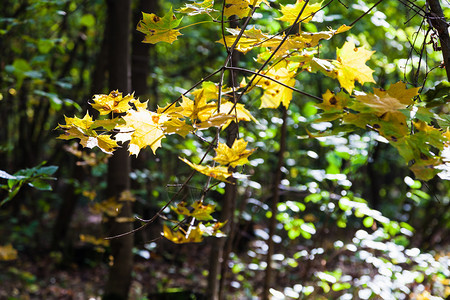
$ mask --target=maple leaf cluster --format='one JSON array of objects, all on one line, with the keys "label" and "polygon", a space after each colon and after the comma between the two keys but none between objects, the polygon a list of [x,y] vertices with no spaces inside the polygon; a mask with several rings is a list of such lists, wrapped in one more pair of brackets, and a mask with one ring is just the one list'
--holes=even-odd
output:
[{"label": "maple leaf cluster", "polygon": [[[192,92],[194,101],[183,95],[181,104],[172,103],[154,112],[147,109],[147,102],[141,102],[132,95],[123,96],[120,92],[114,91],[107,95],[94,95],[91,106],[100,112],[100,116],[105,116],[110,118],[95,120],[87,113],[82,119],[75,117],[65,117],[65,124],[58,126],[65,131],[58,138],[67,140],[78,138],[82,146],[89,148],[99,147],[103,152],[110,154],[118,147],[127,143],[130,155],[138,155],[141,149],[150,147],[154,154],[161,146],[161,142],[167,135],[176,134],[185,137],[188,133],[213,127],[226,127],[233,121],[256,121],[250,113],[242,104],[237,104],[224,100],[221,106],[223,112],[219,112],[217,103],[218,89],[214,83],[204,82],[202,88]],[[242,140],[236,140],[231,148],[219,142],[217,149],[218,154],[214,160],[223,166],[212,167],[196,165],[185,159],[182,160],[201,173],[226,182],[226,178],[232,175],[228,170],[229,166],[234,167],[248,163],[247,157],[254,151],[245,149],[247,144]]]},{"label": "maple leaf cluster", "polygon": [[400,155],[410,164],[410,168],[418,179],[429,180],[440,172],[440,167],[445,163],[442,159],[442,152],[450,143],[450,133],[427,124],[433,119],[441,119],[437,115],[427,110],[415,101],[419,88],[407,88],[405,83],[397,82],[385,90],[375,88],[373,93],[360,93],[352,97],[342,92],[335,94],[329,91],[323,95],[324,101],[316,106],[324,110],[317,122],[338,120],[343,125],[353,125],[360,128],[373,130],[380,134],[388,142],[397,149]]}]

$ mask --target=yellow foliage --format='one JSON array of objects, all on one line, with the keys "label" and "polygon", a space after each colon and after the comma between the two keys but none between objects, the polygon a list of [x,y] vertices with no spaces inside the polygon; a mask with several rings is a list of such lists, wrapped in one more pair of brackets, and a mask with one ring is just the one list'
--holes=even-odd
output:
[{"label": "yellow foliage", "polygon": [[186,203],[184,202],[179,203],[176,208],[172,207],[173,210],[178,214],[183,215],[189,217],[193,217],[199,220],[205,221],[214,219],[211,215],[215,210],[215,205],[209,205],[211,204],[204,205],[201,201],[197,201],[192,204],[192,211],[188,208],[186,207]]},{"label": "yellow foliage", "polygon": [[197,171],[205,175],[219,180],[222,181],[228,182],[227,179],[228,177],[232,176],[232,173],[228,171],[228,168],[221,166],[212,167],[210,166],[205,166],[194,164],[187,160],[188,159],[182,158],[180,156],[180,160],[181,160]]},{"label": "yellow foliage", "polygon": [[139,111],[129,110],[123,118],[127,124],[115,127],[121,131],[116,136],[116,140],[121,142],[130,141],[128,148],[130,155],[138,155],[141,149],[145,148],[149,145],[154,154],[161,145],[161,141],[165,136],[162,128],[162,124],[169,119],[165,116],[146,110]]},{"label": "yellow foliage", "polygon": [[365,63],[371,56],[375,51],[370,51],[365,49],[361,47],[357,48],[353,42],[345,42],[344,46],[340,49],[338,49],[336,65],[337,69],[337,77],[342,87],[346,89],[350,94],[353,90],[355,81],[358,81],[362,84],[366,82],[375,82],[372,75],[374,71],[368,67]]},{"label": "yellow foliage", "polygon": [[315,13],[321,8],[322,2],[318,3],[311,4],[307,3],[306,6],[304,0],[297,0],[296,5],[287,5],[285,6],[281,5],[281,12],[283,16],[277,19],[279,20],[288,22],[290,26],[294,23],[301,11],[303,11],[299,19],[300,22],[307,23],[311,20]]},{"label": "yellow foliage", "polygon": [[248,157],[256,150],[254,149],[250,150],[246,150],[247,142],[242,139],[238,139],[240,140],[235,140],[231,148],[227,146],[227,145],[223,143],[219,143],[218,147],[216,149],[216,155],[214,158],[215,161],[222,165],[229,165],[232,167],[234,167],[248,163]]},{"label": "yellow foliage", "polygon": [[[263,88],[264,93],[261,99],[261,103],[260,108],[277,108],[282,103],[287,109],[292,98],[293,91],[287,87],[279,84],[269,79],[263,78],[258,81],[257,86]],[[295,80],[294,78],[296,74],[295,70],[291,70],[286,67],[281,67],[277,69],[273,68],[266,72],[265,75],[278,81],[288,86],[293,87],[295,84]]]},{"label": "yellow foliage", "polygon": [[123,113],[129,110],[131,107],[128,103],[135,97],[132,95],[128,95],[122,98],[122,93],[117,91],[113,91],[108,95],[101,94],[97,95],[94,95],[93,99],[93,103],[90,105],[95,109],[99,111],[100,115],[106,115],[111,112],[116,113]]},{"label": "yellow foliage", "polygon": [[163,227],[163,231],[162,235],[167,239],[177,244],[190,243],[198,243],[202,241],[203,241],[203,232],[200,228],[195,226],[191,226],[188,231],[189,232],[184,232],[184,230],[180,229],[176,231],[172,231],[168,226],[164,225]]},{"label": "yellow foliage", "polygon": [[17,250],[13,248],[14,247],[10,244],[8,244],[4,246],[0,246],[0,261],[4,261],[13,260],[17,259]]}]

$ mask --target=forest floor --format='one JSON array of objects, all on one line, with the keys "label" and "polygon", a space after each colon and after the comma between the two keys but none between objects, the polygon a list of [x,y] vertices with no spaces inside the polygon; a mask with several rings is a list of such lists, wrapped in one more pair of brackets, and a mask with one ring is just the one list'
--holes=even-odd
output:
[{"label": "forest floor", "polygon": [[[62,252],[58,251],[51,252],[42,250],[40,252],[20,251],[17,259],[9,262],[0,262],[0,300],[25,299],[68,299],[79,300],[101,299],[108,274],[109,255],[107,249],[91,244],[86,244],[75,238],[76,242],[71,250]],[[202,243],[177,245],[167,240],[160,238],[152,242],[147,242],[159,234],[157,226],[147,232],[139,232],[136,236],[135,260],[130,295],[130,300],[200,299],[207,287],[207,278],[212,238],[207,238]],[[344,292],[338,288],[331,290],[332,282],[318,280],[318,272],[341,270],[343,274],[337,281],[342,283],[342,288],[361,283],[363,278],[376,278],[381,271],[380,267],[366,262],[349,248],[342,247],[336,248],[334,241],[341,239],[346,243],[352,239],[355,230],[344,230],[344,236],[338,236],[334,233],[327,234],[320,233],[321,238],[314,240],[290,242],[288,248],[281,243],[284,237],[276,245],[274,260],[276,273],[275,288],[287,294],[291,294],[294,300],[300,289],[308,285],[316,285],[314,293],[304,299],[336,299]],[[262,228],[255,227],[249,236],[242,237],[236,253],[231,255],[228,264],[229,268],[226,287],[227,299],[258,299],[257,295],[261,294],[265,273],[265,254],[267,249]],[[92,224],[82,223],[82,219],[79,215],[72,229],[72,237],[76,237]],[[415,290],[421,286],[418,282],[408,286],[409,299],[428,299],[415,297]],[[438,288],[443,289],[440,293],[446,297],[450,294],[450,277]],[[436,287],[436,283],[425,281],[422,285],[425,291],[432,292]],[[374,290],[374,284],[386,287],[394,281],[370,281]],[[380,251],[364,251],[368,257],[381,257]],[[439,251],[450,259],[450,244]],[[389,264],[388,259],[382,258],[379,263],[383,262]],[[353,299],[359,299],[357,292]],[[389,276],[384,276],[383,279],[389,280]],[[96,220],[98,226],[102,225]],[[405,270],[410,267],[403,266]]]}]

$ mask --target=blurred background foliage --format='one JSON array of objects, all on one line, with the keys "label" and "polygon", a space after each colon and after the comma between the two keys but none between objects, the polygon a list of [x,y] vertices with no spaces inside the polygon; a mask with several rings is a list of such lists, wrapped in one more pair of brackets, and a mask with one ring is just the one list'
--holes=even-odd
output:
[{"label": "blurred background foliage", "polygon": [[[110,260],[102,222],[103,216],[116,213],[117,206],[105,199],[107,156],[54,138],[59,134],[53,130],[64,118],[86,110],[88,102],[94,93],[105,93],[105,42],[106,6],[103,0],[3,0],[0,5],[0,123],[0,182],[1,186],[0,227],[0,298],[19,299],[26,294],[50,298],[78,293],[95,297],[101,294],[103,272]],[[274,299],[443,299],[450,295],[449,258],[450,201],[449,182],[436,178],[428,182],[417,181],[395,150],[372,133],[360,131],[313,139],[307,137],[307,129],[326,130],[330,124],[313,122],[317,114],[316,102],[295,93],[287,117],[286,153],[280,188],[275,243],[276,284],[270,292]],[[235,232],[224,286],[231,297],[251,299],[260,294],[264,274],[268,235],[267,224],[271,213],[268,207],[280,143],[281,110],[258,110],[260,94],[251,92],[243,100],[259,123],[240,124],[239,131],[256,151],[242,171],[252,176],[239,181],[237,202],[234,213]],[[435,37],[426,34],[428,25],[413,6],[424,7],[425,1],[384,0],[350,30],[320,45],[320,57],[335,58],[335,49],[351,38],[376,51],[369,63],[378,85],[358,87],[369,92],[372,87],[386,88],[400,79],[426,91],[445,79],[445,71],[440,67],[442,52],[432,50]],[[141,100],[150,99],[150,109],[170,103],[195,83],[221,66],[226,56],[223,46],[215,42],[221,38],[219,23],[208,23],[185,29],[181,38],[171,45],[162,43],[153,46],[132,44],[133,89]],[[208,253],[208,240],[199,245],[175,245],[158,238],[162,225],[157,223],[136,234],[134,281],[129,297],[140,299],[163,292],[204,291],[207,264],[199,253]],[[168,201],[190,171],[177,156],[201,157],[206,145],[193,135],[184,139],[170,136],[155,156],[148,151],[133,161],[132,192],[136,198],[135,214],[148,219]],[[376,2],[340,0],[325,8],[305,29],[315,31],[351,23]],[[327,89],[338,91],[337,82],[320,74],[299,74],[296,87],[320,97]],[[254,23],[272,33],[282,30],[279,11],[264,6],[256,13]],[[206,179],[200,175],[195,177],[180,200],[195,201]],[[219,183],[208,196],[207,202],[221,207],[225,186]],[[158,10],[157,14],[181,7],[182,1],[163,2],[148,1]],[[90,285],[79,286],[67,277],[82,278],[79,273],[86,268],[91,271]],[[237,65],[251,69],[255,64],[250,55],[240,55]],[[140,17],[141,0],[133,2],[134,27]],[[450,16],[450,3],[444,0],[441,4],[448,20]],[[183,20],[181,25],[203,20],[201,16]],[[448,104],[434,108],[437,112],[447,112]],[[269,2],[276,9],[289,1]],[[170,211],[164,211],[169,218],[177,219]],[[57,264],[49,268],[49,261]]]}]

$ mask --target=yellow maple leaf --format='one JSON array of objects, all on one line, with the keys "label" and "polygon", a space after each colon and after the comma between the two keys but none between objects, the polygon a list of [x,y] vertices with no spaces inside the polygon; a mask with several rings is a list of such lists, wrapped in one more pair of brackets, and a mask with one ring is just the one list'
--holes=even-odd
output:
[{"label": "yellow maple leaf", "polygon": [[303,12],[298,20],[304,23],[308,23],[313,17],[316,12],[321,9],[322,2],[311,4],[308,3],[304,9],[302,8],[305,6],[305,2],[302,0],[297,0],[296,5],[287,5],[285,6],[281,5],[281,12],[283,16],[277,19],[281,21],[285,21],[292,25],[295,21],[301,10],[303,9]]},{"label": "yellow maple leaf", "polygon": [[227,146],[227,145],[223,143],[219,143],[218,147],[216,149],[216,155],[214,158],[215,161],[222,165],[229,165],[232,167],[234,167],[248,163],[248,158],[256,149],[247,150],[246,147],[248,142],[244,141],[244,139],[239,139],[235,140],[231,148]]},{"label": "yellow maple leaf", "polygon": [[4,246],[0,246],[0,261],[4,261],[13,260],[17,259],[17,250],[13,248],[14,247],[10,244],[8,244]]},{"label": "yellow maple leaf", "polygon": [[[257,82],[257,86],[263,88],[264,93],[261,99],[261,103],[260,108],[276,108],[282,103],[287,109],[292,98],[293,91],[292,90],[269,79],[263,78]],[[294,87],[295,81],[294,77],[296,72],[284,67],[281,67],[277,69],[271,68],[265,75],[278,81],[288,86]]]},{"label": "yellow maple leaf", "polygon": [[82,119],[81,119],[77,117],[76,116],[72,118],[64,116],[66,124],[64,125],[59,124],[59,126],[63,129],[68,129],[72,127],[76,127],[87,132],[93,124],[94,122],[91,116],[87,113],[86,114]]},{"label": "yellow maple leaf", "polygon": [[91,206],[90,207],[90,211],[95,214],[103,214],[110,217],[117,217],[120,212],[123,206],[124,205],[118,202],[117,202],[115,198],[111,197],[112,198],[95,203]]},{"label": "yellow maple leaf", "polygon": [[134,104],[135,107],[137,111],[139,111],[146,110],[148,106],[148,100],[144,102],[140,102],[139,99],[134,99],[134,98],[129,101],[133,104]]},{"label": "yellow maple leaf", "polygon": [[370,51],[365,49],[361,47],[357,48],[353,42],[346,42],[341,49],[338,49],[337,56],[337,60],[335,64],[337,68],[337,77],[342,87],[346,89],[350,94],[352,91],[356,80],[362,84],[366,82],[375,82],[372,75],[374,71],[368,67],[365,63],[371,56],[375,51]]},{"label": "yellow maple leaf", "polygon": [[205,120],[200,122],[195,122],[194,127],[200,130],[209,129],[207,128],[216,127],[220,127],[224,126],[234,120],[235,120],[235,116],[231,114],[219,113],[214,113],[216,114],[212,114],[209,118]]},{"label": "yellow maple leaf", "polygon": [[91,105],[93,108],[99,111],[100,115],[106,115],[111,112],[116,113],[123,113],[129,110],[131,107],[129,103],[130,101],[134,100],[134,96],[129,94],[123,98],[121,93],[117,91],[113,91],[108,95],[102,94],[94,95]]},{"label": "yellow maple leaf", "polygon": [[109,240],[105,240],[104,238],[98,238],[92,235],[90,235],[80,234],[79,237],[80,241],[91,244],[97,246],[102,246],[106,247],[109,246]]},{"label": "yellow maple leaf", "polygon": [[221,110],[225,113],[234,115],[232,120],[227,121],[227,123],[223,125],[225,129],[232,121],[248,121],[246,122],[252,121],[256,123],[258,123],[258,122],[245,107],[243,104],[237,103],[235,106],[233,102],[228,101],[226,102],[221,104]]},{"label": "yellow maple leaf", "polygon": [[138,155],[141,149],[145,148],[149,145],[154,154],[161,145],[161,141],[165,136],[161,126],[161,124],[167,121],[167,117],[147,110],[140,111],[130,110],[123,118],[127,124],[116,127],[121,131],[116,136],[116,140],[123,142],[129,140],[129,149],[130,155]]},{"label": "yellow maple leaf", "polygon": [[193,124],[197,120],[202,122],[208,120],[216,109],[217,105],[215,102],[207,102],[207,98],[202,96],[205,95],[201,93],[196,96],[194,101],[184,96],[182,96],[183,101],[180,104],[183,109],[182,115],[192,120]]},{"label": "yellow maple leaf", "polygon": [[205,1],[199,3],[197,2],[189,3],[185,3],[185,6],[180,9],[179,12],[184,13],[190,16],[201,14],[209,14],[216,11],[217,10],[213,9],[214,1],[212,0],[203,0]]},{"label": "yellow maple leaf", "polygon": [[167,121],[162,124],[161,127],[163,130],[165,134],[171,134],[175,133],[183,137],[186,137],[186,135],[194,130],[194,127],[188,124],[183,120],[178,119],[174,118]]},{"label": "yellow maple leaf", "polygon": [[190,161],[184,158],[179,157],[180,161],[181,160],[197,171],[207,176],[223,181],[228,182],[226,179],[231,176],[232,176],[232,173],[228,171],[228,167],[218,166],[214,167],[208,166],[204,166],[196,164],[191,163]]},{"label": "yellow maple leaf", "polygon": [[[255,47],[262,47],[262,41],[271,41],[273,37],[273,39],[280,39],[276,36],[269,38],[270,36],[261,32],[261,30],[254,28],[250,28],[252,29],[245,30],[236,46],[236,50],[237,50],[245,54],[246,53],[251,50]],[[229,48],[235,41],[239,34],[241,30],[238,28],[227,28],[227,32],[231,34],[224,37]],[[223,38],[216,42],[224,44]]]},{"label": "yellow maple leaf", "polygon": [[202,241],[203,241],[203,232],[199,226],[191,226],[187,232],[180,228],[180,229],[175,231],[171,230],[168,226],[164,225],[163,227],[163,231],[162,235],[167,239],[177,244],[190,243],[198,243]]},{"label": "yellow maple leaf", "polygon": [[341,110],[347,106],[350,100],[348,96],[342,92],[342,93],[335,94],[333,93],[329,90],[327,90],[325,94],[322,95],[323,101],[323,103],[317,104],[315,106],[324,110],[325,111]]},{"label": "yellow maple leaf", "polygon": [[199,201],[195,201],[190,208],[188,208],[186,202],[180,202],[175,209],[175,206],[171,208],[178,214],[185,215],[183,216],[193,217],[199,220],[206,221],[215,219],[210,215],[215,211],[215,205],[208,204],[206,205]]},{"label": "yellow maple leaf", "polygon": [[[262,1],[264,0],[255,0],[257,1],[249,0],[226,0],[224,14],[227,17],[231,17],[229,16],[235,15],[241,18],[247,17],[251,10],[250,5],[254,6],[259,7]],[[263,1],[268,5],[269,5],[267,1]]]},{"label": "yellow maple leaf", "polygon": [[104,152],[111,155],[115,148],[118,147],[116,141],[111,138],[111,135],[104,134],[98,135],[96,131],[92,128],[99,127],[106,127],[111,126],[109,122],[119,122],[118,119],[110,120],[104,120],[104,122],[93,121],[92,117],[88,113],[81,119],[77,117],[70,118],[65,116],[66,125],[59,125],[60,128],[64,129],[65,132],[58,137],[58,139],[68,140],[76,138],[80,139],[80,144],[84,147],[91,148],[98,147]]},{"label": "yellow maple leaf", "polygon": [[407,89],[405,83],[401,82],[396,83],[391,85],[388,90],[384,90],[375,88],[373,94],[369,94],[357,95],[355,104],[351,108],[359,111],[371,111],[375,113],[380,117],[386,114],[399,113],[399,110],[404,109],[408,106],[414,103],[413,97],[415,97],[418,93],[419,88],[413,88]]},{"label": "yellow maple leaf", "polygon": [[169,12],[165,16],[161,18],[154,14],[143,13],[143,18],[138,24],[136,29],[146,35],[142,43],[149,43],[154,44],[158,42],[162,42],[173,43],[181,33],[175,28],[178,27],[182,19],[183,18],[177,19],[173,13],[171,8]]}]

